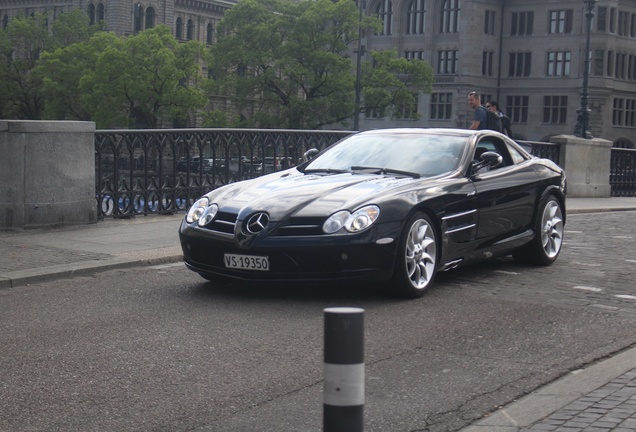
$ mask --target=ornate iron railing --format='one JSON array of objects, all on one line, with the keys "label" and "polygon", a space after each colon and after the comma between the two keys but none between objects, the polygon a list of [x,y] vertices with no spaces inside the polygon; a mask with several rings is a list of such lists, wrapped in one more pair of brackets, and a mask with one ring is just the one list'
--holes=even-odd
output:
[{"label": "ornate iron railing", "polygon": [[138,215],[172,213],[187,210],[194,201],[209,191],[229,183],[258,176],[297,164],[303,156],[304,152],[312,148],[322,149],[352,133],[347,131],[256,130],[252,129],[185,129],[163,130],[97,130],[95,139],[96,157],[96,196],[99,216],[127,217]]},{"label": "ornate iron railing", "polygon": [[636,196],[636,149],[611,148],[610,179],[611,196]]},{"label": "ornate iron railing", "polygon": [[[174,213],[187,210],[194,201],[209,191],[226,184],[280,170],[297,164],[308,149],[315,148],[320,150],[353,133],[349,131],[309,131],[287,130],[223,129],[185,129],[163,130],[98,130],[95,135],[96,161],[96,196],[99,217],[128,217],[137,215]],[[610,183],[612,196],[636,196],[636,149],[611,149]],[[529,141],[518,141],[533,155],[560,163],[560,144]]]},{"label": "ornate iron railing", "polygon": [[558,164],[560,163],[560,144],[556,143],[543,142],[529,141],[518,141],[518,143],[524,147],[528,152],[535,156],[542,158],[549,159]]}]

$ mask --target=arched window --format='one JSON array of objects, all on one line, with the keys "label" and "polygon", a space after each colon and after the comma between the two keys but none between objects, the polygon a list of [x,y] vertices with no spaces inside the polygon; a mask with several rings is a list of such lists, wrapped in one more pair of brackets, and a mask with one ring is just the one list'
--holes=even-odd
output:
[{"label": "arched window", "polygon": [[153,28],[155,27],[155,23],[156,15],[155,10],[153,7],[149,7],[146,9],[145,20],[145,27],[143,28],[148,29]]},{"label": "arched window", "polygon": [[188,40],[192,40],[194,36],[194,24],[192,20],[190,19],[189,18],[187,25],[187,38]]},{"label": "arched window", "polygon": [[380,0],[376,9],[376,13],[378,17],[383,23],[383,27],[381,31],[376,34],[383,35],[391,35],[392,27],[392,0]]},{"label": "arched window", "polygon": [[103,3],[99,3],[97,6],[96,11],[96,20],[97,22],[106,20],[105,19],[105,7]]},{"label": "arched window", "polygon": [[441,18],[441,33],[457,33],[459,25],[460,0],[445,0],[443,4]]},{"label": "arched window", "polygon": [[408,7],[407,16],[407,34],[423,34],[424,32],[425,0],[412,0]]},{"label": "arched window", "polygon": [[91,3],[91,4],[88,5],[88,8],[87,13],[89,17],[89,21],[91,25],[95,23],[96,14],[95,11],[95,5]]},{"label": "arched window", "polygon": [[3,27],[5,30],[8,26],[9,21],[9,17],[6,13],[3,18],[2,24],[3,22]]},{"label": "arched window", "polygon": [[183,37],[183,22],[181,17],[178,17],[176,21],[175,32],[175,37],[178,39],[182,39]]},{"label": "arched window", "polygon": [[134,32],[135,34],[143,30],[142,26],[144,13],[143,8],[140,4],[138,4],[134,6]]},{"label": "arched window", "polygon": [[206,31],[206,43],[210,45],[213,43],[213,35],[214,29],[212,23],[208,23]]}]

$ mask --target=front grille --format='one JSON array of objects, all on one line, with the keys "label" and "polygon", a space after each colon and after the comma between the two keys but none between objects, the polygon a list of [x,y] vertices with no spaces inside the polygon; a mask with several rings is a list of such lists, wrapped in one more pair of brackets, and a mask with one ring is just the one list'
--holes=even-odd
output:
[{"label": "front grille", "polygon": [[292,236],[314,236],[323,235],[322,226],[324,224],[325,218],[319,217],[293,217],[288,221],[279,227],[274,235],[283,237]]},{"label": "front grille", "polygon": [[206,226],[206,228],[213,231],[220,232],[228,234],[234,234],[236,224],[238,216],[236,213],[231,213],[227,212],[219,211],[212,222]]}]

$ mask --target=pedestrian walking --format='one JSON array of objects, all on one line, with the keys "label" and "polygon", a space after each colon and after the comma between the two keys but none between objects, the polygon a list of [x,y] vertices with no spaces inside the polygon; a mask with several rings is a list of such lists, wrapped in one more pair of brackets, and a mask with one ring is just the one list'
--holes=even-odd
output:
[{"label": "pedestrian walking", "polygon": [[502,126],[502,132],[509,137],[514,139],[513,133],[511,129],[511,122],[510,118],[503,113],[500,109],[497,101],[493,100],[487,102],[486,107],[489,110],[496,113],[500,117]]}]

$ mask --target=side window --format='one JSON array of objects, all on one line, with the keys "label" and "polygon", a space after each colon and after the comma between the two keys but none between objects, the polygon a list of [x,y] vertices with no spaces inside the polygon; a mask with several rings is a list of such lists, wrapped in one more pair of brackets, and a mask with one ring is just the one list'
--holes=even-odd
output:
[{"label": "side window", "polygon": [[502,164],[495,168],[495,169],[514,164],[513,163],[511,157],[506,145],[502,141],[492,137],[481,139],[477,145],[475,157],[478,158],[483,152],[488,151],[492,151],[500,154],[503,158]]},{"label": "side window", "polygon": [[513,165],[514,164],[518,164],[526,160],[527,160],[525,156],[516,149],[510,145],[506,145],[506,147],[511,157]]}]

